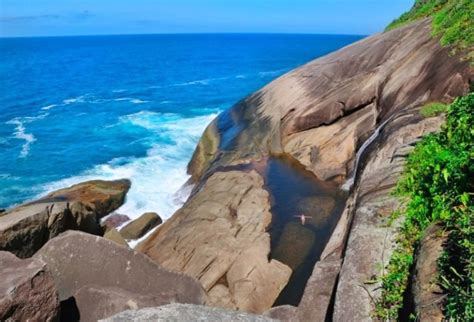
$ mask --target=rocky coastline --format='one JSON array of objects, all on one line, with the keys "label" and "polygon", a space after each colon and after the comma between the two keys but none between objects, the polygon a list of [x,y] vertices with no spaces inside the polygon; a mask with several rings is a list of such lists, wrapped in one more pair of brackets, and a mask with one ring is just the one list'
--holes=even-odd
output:
[{"label": "rocky coastline", "polygon": [[[418,110],[428,102],[449,102],[469,91],[473,73],[469,63],[440,45],[438,39],[431,35],[431,19],[427,18],[391,31],[374,35],[300,67],[282,76],[221,114],[208,126],[197,146],[188,168],[194,188],[186,203],[164,224],[157,214],[149,213],[130,223],[124,215],[114,213],[123,203],[131,184],[128,180],[87,182],[54,192],[40,199],[0,213],[0,275],[6,277],[0,285],[0,320],[47,320],[113,321],[175,318],[188,320],[283,321],[371,321],[374,301],[380,294],[380,278],[394,248],[397,224],[387,225],[390,216],[401,204],[391,193],[402,170],[406,156],[420,138],[440,128],[444,116],[422,117]],[[418,278],[414,288],[425,289],[432,271],[429,267],[439,255],[439,239],[427,237],[416,264]],[[417,311],[430,296],[431,290],[414,297]],[[127,242],[145,237],[133,250]],[[308,223],[300,222],[299,214],[308,215]],[[438,319],[437,312],[421,312]],[[352,178],[353,185],[343,185]]]}]

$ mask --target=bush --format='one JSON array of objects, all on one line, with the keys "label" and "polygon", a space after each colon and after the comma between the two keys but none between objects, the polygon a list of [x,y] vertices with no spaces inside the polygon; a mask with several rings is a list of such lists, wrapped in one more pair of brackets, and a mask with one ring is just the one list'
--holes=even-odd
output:
[{"label": "bush", "polygon": [[387,26],[386,31],[390,30],[425,17],[432,17],[433,35],[440,37],[440,41],[443,46],[452,45],[457,49],[466,50],[471,51],[467,54],[472,59],[472,47],[474,43],[474,24],[472,24],[474,8],[474,1],[470,0],[417,0],[411,10],[404,14]]},{"label": "bush", "polygon": [[451,320],[474,321],[474,145],[474,93],[467,96],[456,99],[448,108],[446,122],[439,133],[429,135],[419,142],[408,158],[403,175],[398,184],[396,193],[407,201],[405,213],[405,219],[398,237],[398,246],[391,258],[387,270],[387,274],[382,279],[382,296],[377,304],[375,315],[382,319],[396,319],[403,304],[403,296],[409,280],[409,269],[413,262],[414,251],[425,229],[430,223],[439,222],[449,234],[447,247],[439,263],[440,267],[439,281],[447,293],[445,308],[446,317]]},{"label": "bush", "polygon": [[420,114],[425,117],[429,117],[436,116],[447,111],[447,105],[442,103],[436,102],[432,102],[434,103],[429,103],[423,106],[420,111]]}]

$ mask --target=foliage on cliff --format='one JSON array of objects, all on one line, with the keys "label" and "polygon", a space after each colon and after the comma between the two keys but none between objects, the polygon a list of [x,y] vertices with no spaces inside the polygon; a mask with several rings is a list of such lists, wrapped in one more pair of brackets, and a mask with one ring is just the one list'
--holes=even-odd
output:
[{"label": "foliage on cliff", "polygon": [[472,23],[474,18],[474,1],[470,0],[416,0],[415,4],[410,11],[405,13],[391,23],[385,30],[390,30],[396,28],[421,18],[428,17],[433,17],[433,35],[440,37],[442,46],[453,45],[458,49],[471,51],[470,55],[472,55],[472,47],[474,43],[474,24]]},{"label": "foliage on cliff", "polygon": [[383,291],[375,313],[379,319],[396,319],[403,304],[403,298],[409,279],[409,271],[414,259],[414,251],[424,232],[430,223],[439,222],[449,235],[444,254],[439,262],[440,273],[439,282],[446,291],[445,314],[448,319],[474,321],[474,93],[467,96],[456,99],[448,108],[446,123],[439,133],[429,135],[418,143],[408,159],[402,179],[398,182],[397,193],[400,197],[407,199],[404,222],[399,235],[397,248],[390,260],[387,272],[382,281]]}]

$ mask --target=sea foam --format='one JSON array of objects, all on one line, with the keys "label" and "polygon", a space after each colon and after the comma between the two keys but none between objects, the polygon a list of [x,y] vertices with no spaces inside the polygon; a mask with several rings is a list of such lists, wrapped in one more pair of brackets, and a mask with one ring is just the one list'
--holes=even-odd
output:
[{"label": "sea foam", "polygon": [[132,185],[124,205],[115,212],[128,215],[131,219],[135,219],[143,213],[149,211],[157,212],[163,219],[167,219],[184,203],[190,192],[190,188],[184,186],[189,177],[186,171],[187,164],[198,140],[206,125],[214,118],[217,114],[184,118],[177,114],[167,113],[157,113],[149,111],[143,111],[124,116],[119,119],[117,126],[133,126],[143,128],[150,131],[155,140],[151,142],[146,156],[140,158],[128,157],[116,158],[105,164],[98,165],[76,176],[50,183],[45,185],[42,194],[72,185],[81,182],[94,179],[113,180],[123,178],[131,179]]}]

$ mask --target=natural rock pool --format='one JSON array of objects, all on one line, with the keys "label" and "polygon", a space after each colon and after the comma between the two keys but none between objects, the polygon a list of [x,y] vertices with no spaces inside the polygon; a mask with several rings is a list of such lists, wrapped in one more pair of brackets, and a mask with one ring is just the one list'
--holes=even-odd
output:
[{"label": "natural rock pool", "polygon": [[[286,304],[298,305],[303,294],[307,282],[312,273],[313,269],[330,237],[344,208],[347,194],[334,185],[318,180],[314,175],[285,158],[272,157],[268,161],[265,173],[265,179],[267,188],[270,193],[272,205],[271,211],[273,216],[269,231],[271,238],[271,258],[279,260],[292,268],[293,272],[289,282],[276,301],[274,306]],[[303,225],[300,217],[301,213],[308,217]]]}]

